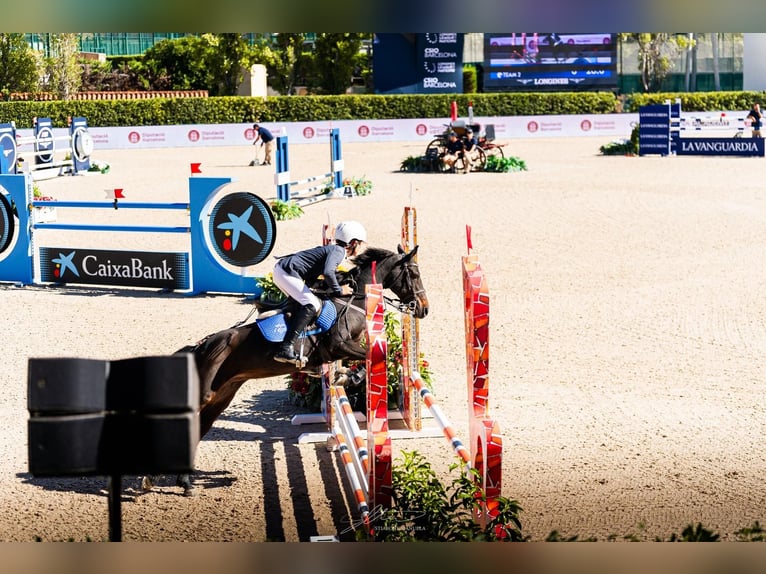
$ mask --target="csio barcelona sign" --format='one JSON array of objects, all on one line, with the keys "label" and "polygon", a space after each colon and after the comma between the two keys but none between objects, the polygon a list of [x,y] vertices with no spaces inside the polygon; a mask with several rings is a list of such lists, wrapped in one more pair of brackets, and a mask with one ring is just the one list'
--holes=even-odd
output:
[{"label": "csio barcelona sign", "polygon": [[676,138],[676,155],[737,156],[748,157],[757,156],[764,157],[765,153],[764,139],[760,138]]}]

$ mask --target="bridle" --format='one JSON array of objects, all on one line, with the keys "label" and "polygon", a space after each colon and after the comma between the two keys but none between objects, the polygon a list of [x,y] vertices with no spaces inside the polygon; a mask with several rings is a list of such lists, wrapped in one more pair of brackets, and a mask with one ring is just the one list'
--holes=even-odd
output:
[{"label": "bridle", "polygon": [[[426,291],[424,288],[417,289],[413,288],[412,293],[412,300],[408,302],[404,302],[399,299],[391,298],[384,295],[384,301],[390,306],[402,313],[414,315],[417,305],[418,296]],[[414,284],[412,277],[412,271],[411,266],[416,264],[410,259],[401,263],[401,269],[395,278],[388,276],[388,281],[383,282],[383,288],[389,288],[394,284],[402,284],[410,286]]]}]

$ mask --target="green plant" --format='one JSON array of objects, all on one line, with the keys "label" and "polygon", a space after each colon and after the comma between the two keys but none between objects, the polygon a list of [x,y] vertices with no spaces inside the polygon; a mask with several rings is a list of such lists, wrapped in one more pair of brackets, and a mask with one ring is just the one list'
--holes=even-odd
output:
[{"label": "green plant", "polygon": [[106,175],[110,170],[110,165],[105,162],[100,162],[95,160],[91,160],[91,163],[88,172],[99,172]]},{"label": "green plant", "polygon": [[[387,342],[387,387],[389,396],[389,400],[398,397],[401,383],[403,358],[401,331],[401,325],[396,313],[387,310],[384,314],[384,326]],[[422,352],[418,358],[419,375],[429,390],[433,391],[431,373],[428,362],[424,357]]]},{"label": "green plant", "polygon": [[760,526],[759,521],[755,521],[750,527],[743,528],[735,533],[739,541],[763,542],[766,541],[766,531]]},{"label": "green plant", "polygon": [[408,171],[412,172],[416,171],[420,171],[423,156],[409,156],[403,160],[400,165],[400,171]]},{"label": "green plant", "polygon": [[470,64],[463,67],[463,93],[470,94],[478,92],[477,71],[475,66]]},{"label": "green plant", "polygon": [[318,412],[321,410],[322,396],[322,386],[320,377],[304,372],[291,373],[288,377],[288,394],[290,402],[295,405],[301,407],[305,407],[312,412]]},{"label": "green plant", "polygon": [[300,217],[304,212],[301,206],[292,200],[286,201],[275,199],[269,204],[276,220],[280,221],[283,220],[294,219]]},{"label": "green plant", "polygon": [[280,302],[286,299],[286,296],[282,290],[274,283],[272,271],[255,279],[257,285],[261,290],[260,298],[263,300],[267,300],[273,302]]},{"label": "green plant", "polygon": [[495,155],[487,155],[484,171],[493,172],[509,172],[526,171],[527,167],[525,161],[517,157],[502,157]]},{"label": "green plant", "polygon": [[351,187],[354,191],[355,195],[361,196],[370,194],[372,192],[373,186],[371,181],[363,177],[359,177],[355,178],[348,178],[344,179],[343,184],[346,187]]},{"label": "green plant", "polygon": [[720,536],[717,534],[703,527],[701,523],[699,523],[695,526],[690,523],[682,532],[681,536],[679,537],[674,533],[668,541],[673,542],[679,541],[682,542],[714,542],[719,540]]},{"label": "green plant", "polygon": [[[720,535],[703,527],[700,522],[696,526],[690,523],[680,534],[674,533],[666,539],[655,537],[653,542],[715,542],[720,541]],[[749,528],[745,528],[735,532],[739,541],[765,541],[764,532],[757,521]],[[619,536],[611,533],[605,540],[611,542],[621,539],[628,542],[645,542],[650,541],[645,531],[646,525],[641,522],[638,526],[639,532]],[[552,530],[546,539],[547,542],[567,542],[580,541],[589,542],[598,541],[597,537],[592,536],[587,538],[580,539],[578,535],[564,536],[556,530]]]},{"label": "green plant", "polygon": [[615,140],[601,146],[599,150],[602,155],[632,155],[636,153],[629,139],[621,139],[619,140]]},{"label": "green plant", "polygon": [[498,497],[494,515],[483,528],[472,518],[486,500],[476,480],[479,475],[476,469],[466,473],[464,464],[450,466],[451,473],[460,468],[459,476],[447,487],[443,485],[424,456],[415,451],[404,451],[392,470],[392,507],[381,511],[370,523],[376,540],[396,542],[415,541],[524,541],[519,515],[521,508],[517,502],[504,497]]},{"label": "green plant", "polygon": [[615,140],[600,147],[600,151],[602,155],[634,155],[638,153],[639,149],[639,126],[637,125],[632,129],[630,138]]}]

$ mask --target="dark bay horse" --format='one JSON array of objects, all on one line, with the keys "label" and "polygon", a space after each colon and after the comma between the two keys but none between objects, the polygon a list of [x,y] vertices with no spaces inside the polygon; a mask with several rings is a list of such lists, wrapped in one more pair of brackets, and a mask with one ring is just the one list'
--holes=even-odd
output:
[{"label": "dark bay horse", "polygon": [[[366,324],[365,303],[365,285],[376,281],[396,295],[401,309],[423,319],[427,315],[429,306],[415,257],[418,247],[407,253],[399,246],[397,252],[371,247],[351,259],[355,266],[352,270],[340,274],[341,283],[349,283],[354,289],[353,295],[329,299],[336,308],[337,319],[330,329],[320,334],[303,337],[296,342],[296,348],[301,348],[308,361],[302,370],[314,371],[324,363],[339,360],[363,360],[367,356],[363,344]],[[289,374],[300,369],[295,365],[275,361],[273,357],[280,344],[266,339],[255,322],[239,325],[209,335],[195,345],[182,348],[178,352],[193,352],[200,380],[200,439],[209,431],[215,421],[229,405],[242,384],[248,380]],[[177,483],[189,494],[191,487],[188,477],[181,475]],[[141,484],[146,491],[152,487],[152,479],[145,476]]]}]

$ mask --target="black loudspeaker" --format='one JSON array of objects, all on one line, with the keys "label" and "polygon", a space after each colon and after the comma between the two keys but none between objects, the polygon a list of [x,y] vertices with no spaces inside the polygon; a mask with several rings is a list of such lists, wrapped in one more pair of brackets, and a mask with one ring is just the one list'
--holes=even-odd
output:
[{"label": "black loudspeaker", "polygon": [[144,357],[112,361],[104,361],[75,358],[33,358],[28,361],[28,448],[30,473],[36,476],[64,476],[187,473],[193,471],[195,450],[199,439],[199,381],[192,354],[180,353],[175,355]]}]

